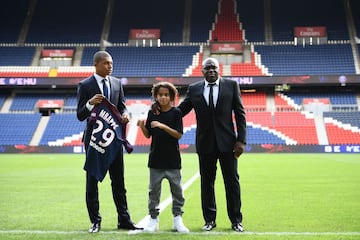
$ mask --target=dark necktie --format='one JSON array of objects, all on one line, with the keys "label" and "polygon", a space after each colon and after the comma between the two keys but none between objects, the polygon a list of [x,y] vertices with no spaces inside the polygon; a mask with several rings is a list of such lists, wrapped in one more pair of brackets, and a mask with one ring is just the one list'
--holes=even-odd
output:
[{"label": "dark necktie", "polygon": [[213,95],[213,86],[216,84],[214,83],[212,84],[208,84],[209,88],[210,86],[209,95],[209,106],[212,111],[214,110],[214,106]]},{"label": "dark necktie", "polygon": [[103,84],[103,95],[108,99],[109,99],[109,95],[108,88],[106,84],[106,79],[104,79],[102,80]]}]

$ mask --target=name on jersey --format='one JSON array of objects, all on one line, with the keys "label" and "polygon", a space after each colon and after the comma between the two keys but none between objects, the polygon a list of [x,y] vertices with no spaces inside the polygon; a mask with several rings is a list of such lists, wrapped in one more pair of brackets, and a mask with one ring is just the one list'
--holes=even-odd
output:
[{"label": "name on jersey", "polygon": [[113,118],[107,111],[103,110],[101,110],[99,114],[99,118],[100,117],[110,125],[114,130],[119,127],[118,125]]}]

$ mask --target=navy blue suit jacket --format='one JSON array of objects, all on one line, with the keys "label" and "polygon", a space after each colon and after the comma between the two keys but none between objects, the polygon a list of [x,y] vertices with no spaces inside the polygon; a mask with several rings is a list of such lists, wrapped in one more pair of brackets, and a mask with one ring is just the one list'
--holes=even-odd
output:
[{"label": "navy blue suit jacket", "polygon": [[[86,107],[86,103],[96,94],[100,94],[102,93],[100,89],[94,76],[93,75],[79,82],[77,92],[78,101],[77,110],[77,117],[79,121],[87,120],[87,123],[91,112]],[[125,100],[123,88],[120,79],[110,76],[109,75],[110,87],[111,90],[110,95],[110,102],[115,105],[119,112],[122,114],[128,111],[125,104]],[[83,140],[86,149],[87,149],[90,139],[92,129],[87,125],[84,131]]]},{"label": "navy blue suit jacket", "polygon": [[[195,110],[197,126],[196,133],[196,151],[201,154],[211,153],[215,147],[221,152],[232,152],[236,140],[245,143],[246,143],[246,122],[245,113],[241,98],[239,85],[236,81],[220,78],[219,85],[219,93],[214,115],[210,110],[203,95],[205,81],[200,81],[189,85],[185,98],[178,107],[183,111],[183,116],[189,113],[193,109]],[[215,142],[215,138],[217,146],[212,146]],[[234,124],[234,118],[235,120],[235,127]]]}]

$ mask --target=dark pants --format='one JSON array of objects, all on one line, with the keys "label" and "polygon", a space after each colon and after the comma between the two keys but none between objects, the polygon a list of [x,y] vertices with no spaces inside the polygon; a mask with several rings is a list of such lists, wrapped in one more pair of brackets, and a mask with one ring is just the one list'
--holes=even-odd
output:
[{"label": "dark pants", "polygon": [[201,199],[203,215],[205,222],[216,221],[216,208],[215,191],[214,187],[216,176],[217,166],[217,161],[219,160],[226,192],[227,212],[230,220],[232,224],[238,223],[242,222],[241,204],[240,187],[238,169],[238,160],[234,157],[232,152],[227,153],[198,154],[199,158],[201,181]]},{"label": "dark pants", "polygon": [[[121,152],[111,165],[109,169],[109,173],[111,181],[111,183],[113,198],[117,210],[118,216],[118,223],[130,221],[126,197],[126,192],[124,180],[124,172],[123,153]],[[99,210],[98,185],[97,179],[88,173],[86,173],[86,202],[89,216],[92,223],[100,223],[102,219]]]}]

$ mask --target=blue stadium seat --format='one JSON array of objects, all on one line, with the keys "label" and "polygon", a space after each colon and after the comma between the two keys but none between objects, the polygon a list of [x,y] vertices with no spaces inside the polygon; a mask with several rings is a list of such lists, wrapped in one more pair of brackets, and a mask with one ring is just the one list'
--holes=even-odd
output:
[{"label": "blue stadium seat", "polygon": [[[199,50],[199,46],[164,46],[162,47],[108,47],[106,50],[112,55],[114,63],[113,75],[119,77],[123,76],[130,77],[152,77],[157,76],[162,77],[181,76],[185,73],[185,69],[192,64],[192,58]],[[81,66],[89,66],[93,64],[92,57],[96,50],[96,48],[85,48]]]},{"label": "blue stadium seat", "polygon": [[0,47],[0,66],[30,66],[35,52],[35,47]]},{"label": "blue stadium seat", "polygon": [[[110,28],[109,41],[120,43],[128,42],[130,29],[161,29],[161,42],[182,42],[182,28],[184,20],[184,11],[185,5],[184,1],[178,1],[158,0],[156,1],[114,1],[113,15]],[[176,9],[176,11],[168,11],[163,9]]]},{"label": "blue stadium seat", "polygon": [[341,122],[345,124],[349,124],[356,127],[360,128],[360,112],[324,112],[323,115],[324,118],[329,117],[330,117]]},{"label": "blue stadium seat", "polygon": [[76,106],[76,96],[72,95],[61,93],[42,94],[38,95],[31,93],[18,93],[14,98],[11,106],[10,107],[10,111],[35,111],[33,110],[37,107],[36,105],[39,99],[40,100],[64,100],[64,106],[68,106],[67,100],[69,97],[69,101],[73,102],[68,104],[72,106]]},{"label": "blue stadium seat", "polygon": [[308,45],[304,47],[300,46],[289,45],[255,46],[254,48],[257,53],[261,55],[262,64],[270,70],[268,71],[274,75],[308,75],[351,74],[355,74],[355,69],[353,61],[351,45],[349,44],[331,44],[327,45]]},{"label": "blue stadium seat", "polygon": [[65,137],[69,137],[73,135],[74,134],[81,134],[83,131],[85,127],[85,122],[81,122],[77,119],[76,114],[72,113],[64,113],[62,114],[52,114],[49,121],[46,129],[41,139],[40,144],[41,145],[48,145],[49,140],[50,141],[55,141],[59,139],[64,139]]},{"label": "blue stadium seat", "polygon": [[255,128],[251,126],[247,126],[247,144],[286,144],[286,141],[282,139],[270,132],[262,129],[260,128]]},{"label": "blue stadium seat", "polygon": [[264,15],[264,7],[258,7],[263,5],[263,1],[237,1],[237,12],[239,15],[240,21],[245,32],[245,40],[252,42],[261,42],[265,41],[265,29],[264,22],[265,24]]},{"label": "blue stadium seat", "polygon": [[356,94],[357,93],[345,93],[347,94],[341,93],[328,93],[324,92],[318,93],[303,93],[290,92],[286,93],[283,93],[292,99],[296,104],[300,105],[304,104],[303,103],[304,98],[329,98],[331,104],[334,105],[357,105]]},{"label": "blue stadium seat", "polygon": [[280,0],[271,1],[271,12],[273,41],[292,41],[294,38],[294,27],[311,26],[326,26],[328,38],[330,40],[349,40],[349,37],[345,14],[344,2],[339,0],[335,1],[319,0],[315,1],[311,0],[294,1]]},{"label": "blue stadium seat", "polygon": [[32,138],[35,130],[39,122],[41,117],[41,113],[27,114],[18,114],[4,113],[0,113],[0,130],[1,136],[0,141],[0,145],[12,145],[21,144],[28,145]]},{"label": "blue stadium seat", "polygon": [[19,35],[25,19],[26,14],[28,10],[28,6],[29,2],[28,0],[14,0],[12,1],[2,1],[0,11],[0,26],[1,34],[0,43],[17,43]]},{"label": "blue stadium seat", "polygon": [[[106,7],[107,1],[88,0],[85,2],[81,1],[65,0],[55,2],[44,0],[38,0],[36,7],[26,40],[27,43],[99,43],[101,36],[104,21],[106,12]],[[84,5],[86,5],[86,9],[85,11]]]}]

